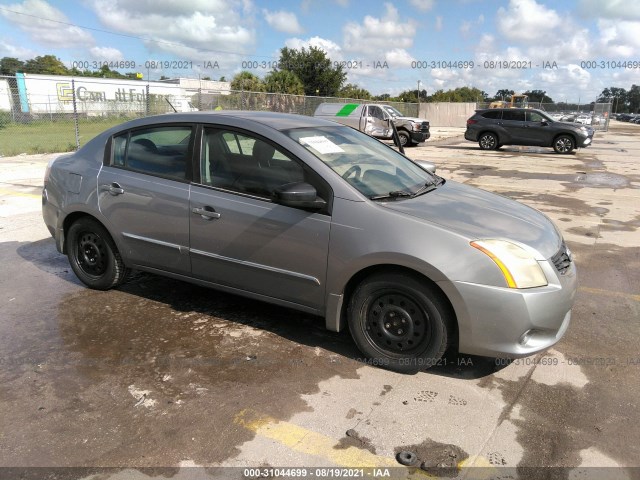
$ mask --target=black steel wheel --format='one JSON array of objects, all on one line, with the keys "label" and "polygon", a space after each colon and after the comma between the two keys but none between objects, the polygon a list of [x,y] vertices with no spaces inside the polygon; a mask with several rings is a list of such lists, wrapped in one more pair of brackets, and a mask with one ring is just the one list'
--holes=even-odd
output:
[{"label": "black steel wheel", "polygon": [[481,149],[486,150],[495,150],[498,146],[498,137],[494,134],[489,132],[485,132],[479,137],[478,142]]},{"label": "black steel wheel", "polygon": [[571,153],[574,149],[575,145],[574,141],[572,137],[568,135],[561,135],[554,139],[553,146],[556,153],[565,154]]},{"label": "black steel wheel", "polygon": [[66,235],[69,243],[67,250],[70,264],[75,274],[84,284],[93,289],[106,290],[114,287],[121,283],[126,277],[128,272],[116,247],[111,237],[105,228],[96,221],[87,217],[79,219],[70,226]]},{"label": "black steel wheel", "polygon": [[440,294],[434,291],[426,282],[405,274],[393,272],[386,274],[377,274],[365,280],[356,290],[351,298],[349,312],[349,327],[355,342],[359,348],[373,364],[397,371],[408,373],[413,373],[437,364],[446,349],[449,336],[447,327],[451,320],[450,310]]}]

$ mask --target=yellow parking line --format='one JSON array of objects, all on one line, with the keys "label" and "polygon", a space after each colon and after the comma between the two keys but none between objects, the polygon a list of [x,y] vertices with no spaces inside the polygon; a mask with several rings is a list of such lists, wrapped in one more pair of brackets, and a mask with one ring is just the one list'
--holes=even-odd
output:
[{"label": "yellow parking line", "polygon": [[[403,467],[393,458],[378,456],[366,450],[350,446],[344,449],[336,449],[337,440],[285,421],[280,421],[272,417],[260,413],[251,409],[244,409],[234,416],[234,423],[242,426],[259,436],[273,440],[295,451],[309,455],[323,458],[328,460],[338,467],[373,469],[379,469],[394,468],[396,473],[398,469],[406,468],[406,473],[402,478],[431,478],[437,476],[420,469],[418,464],[413,468]],[[481,455],[468,457],[456,465],[460,470],[483,466],[485,471],[493,470],[493,466]]]},{"label": "yellow parking line", "polygon": [[588,293],[607,296],[630,299],[637,302],[640,302],[640,295],[636,294],[632,294],[616,291],[607,290],[595,288],[587,287],[579,287],[579,290]]},{"label": "yellow parking line", "polygon": [[343,449],[335,449],[336,441],[331,438],[288,422],[278,420],[249,409],[245,409],[239,412],[234,419],[234,423],[239,424],[258,435],[275,441],[295,451],[328,459],[334,464],[342,467],[379,468],[402,467],[394,459],[376,455],[366,450],[350,446]]},{"label": "yellow parking line", "polygon": [[0,188],[0,195],[20,196],[22,197],[41,198],[41,194],[34,194],[22,192],[18,192],[14,190],[2,188]]}]

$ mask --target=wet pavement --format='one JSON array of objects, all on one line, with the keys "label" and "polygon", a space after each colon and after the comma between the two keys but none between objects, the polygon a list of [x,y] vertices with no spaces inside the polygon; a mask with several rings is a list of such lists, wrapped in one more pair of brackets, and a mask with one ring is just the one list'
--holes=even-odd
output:
[{"label": "wet pavement", "polygon": [[[0,467],[110,467],[95,478],[184,478],[196,471],[199,479],[217,472],[197,467],[388,467],[393,475],[417,474],[399,465],[394,456],[405,449],[415,453],[426,474],[494,478],[527,478],[534,473],[553,478],[640,478],[640,350],[640,145],[640,126],[613,123],[609,133],[597,132],[593,146],[562,157],[547,149],[508,147],[485,153],[453,132],[449,141],[407,149],[407,155],[436,162],[440,175],[514,198],[547,213],[559,226],[576,258],[580,284],[571,326],[563,340],[548,352],[511,362],[449,353],[440,365],[417,375],[399,375],[364,363],[348,334],[327,332],[321,318],[152,275],[138,274],[117,290],[98,292],[85,289],[74,276],[65,257],[58,253],[41,220],[39,188],[47,156],[0,158],[0,385]],[[63,470],[63,478],[92,478],[92,470]],[[21,470],[29,478],[41,478],[44,470]],[[240,469],[223,471],[225,477],[254,473]],[[592,467],[625,467],[598,471]],[[0,468],[0,478],[12,472]]]}]

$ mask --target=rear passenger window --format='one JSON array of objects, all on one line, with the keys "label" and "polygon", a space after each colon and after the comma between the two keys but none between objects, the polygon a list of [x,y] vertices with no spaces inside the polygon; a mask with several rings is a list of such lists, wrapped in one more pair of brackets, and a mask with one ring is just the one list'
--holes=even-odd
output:
[{"label": "rear passenger window", "polygon": [[523,111],[515,110],[503,110],[502,120],[519,121],[525,121],[525,115]]},{"label": "rear passenger window", "polygon": [[482,114],[483,119],[484,118],[491,119],[500,119],[502,115],[502,111],[500,110],[492,110]]},{"label": "rear passenger window", "polygon": [[185,180],[187,176],[188,157],[192,134],[192,126],[167,126],[138,130],[113,138],[113,156],[112,165],[122,167],[152,175],[170,178],[178,180]]}]

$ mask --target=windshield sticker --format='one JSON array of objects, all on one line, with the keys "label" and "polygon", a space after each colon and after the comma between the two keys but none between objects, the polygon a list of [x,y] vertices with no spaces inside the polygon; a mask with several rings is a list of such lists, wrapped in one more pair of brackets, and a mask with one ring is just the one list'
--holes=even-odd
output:
[{"label": "windshield sticker", "polygon": [[299,139],[300,143],[306,144],[322,154],[339,153],[344,153],[344,150],[324,136],[316,136],[312,137],[302,137]]}]

